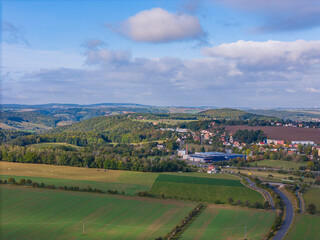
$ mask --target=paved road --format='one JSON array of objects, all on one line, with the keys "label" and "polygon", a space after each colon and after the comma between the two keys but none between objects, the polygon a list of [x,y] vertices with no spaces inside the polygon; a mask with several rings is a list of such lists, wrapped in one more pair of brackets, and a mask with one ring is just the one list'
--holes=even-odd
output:
[{"label": "paved road", "polygon": [[278,194],[279,194],[283,201],[286,208],[286,214],[285,219],[280,229],[274,237],[273,240],[281,240],[286,234],[292,222],[294,214],[294,212],[292,204],[285,194],[278,189],[274,187],[270,187]]},{"label": "paved road", "polygon": [[256,184],[249,179],[250,178],[244,177],[251,186],[253,188],[261,191],[265,193],[266,193],[266,194],[268,197],[270,205],[271,203],[272,209],[275,209],[274,203],[272,198],[268,191],[267,191],[256,186]]}]

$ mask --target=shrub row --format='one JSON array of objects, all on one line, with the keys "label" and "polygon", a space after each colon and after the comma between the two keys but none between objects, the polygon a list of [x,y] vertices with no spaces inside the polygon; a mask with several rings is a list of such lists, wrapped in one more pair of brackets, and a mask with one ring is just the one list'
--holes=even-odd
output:
[{"label": "shrub row", "polygon": [[178,224],[168,233],[163,237],[159,237],[155,239],[158,240],[166,240],[177,239],[177,235],[181,234],[182,232],[185,228],[200,212],[203,209],[204,205],[200,203]]}]

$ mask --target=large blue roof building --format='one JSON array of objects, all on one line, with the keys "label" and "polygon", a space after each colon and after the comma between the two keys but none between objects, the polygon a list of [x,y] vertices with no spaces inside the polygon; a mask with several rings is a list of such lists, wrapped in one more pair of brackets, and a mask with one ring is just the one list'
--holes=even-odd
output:
[{"label": "large blue roof building", "polygon": [[188,155],[188,160],[192,161],[209,163],[217,161],[227,161],[238,157],[243,158],[243,157],[246,158],[246,155],[238,154],[227,153],[217,152],[195,152],[197,153]]}]

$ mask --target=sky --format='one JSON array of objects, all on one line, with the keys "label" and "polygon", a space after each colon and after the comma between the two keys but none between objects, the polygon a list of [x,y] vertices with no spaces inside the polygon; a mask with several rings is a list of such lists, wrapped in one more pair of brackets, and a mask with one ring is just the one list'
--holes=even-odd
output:
[{"label": "sky", "polygon": [[2,0],[1,5],[1,37],[0,42],[1,104],[31,104],[64,103],[89,104],[98,103],[133,103],[160,106],[205,106],[228,107],[269,108],[299,108],[320,107],[320,1],[310,0],[272,0],[268,1],[256,0],[117,0],[89,0],[57,1]]}]

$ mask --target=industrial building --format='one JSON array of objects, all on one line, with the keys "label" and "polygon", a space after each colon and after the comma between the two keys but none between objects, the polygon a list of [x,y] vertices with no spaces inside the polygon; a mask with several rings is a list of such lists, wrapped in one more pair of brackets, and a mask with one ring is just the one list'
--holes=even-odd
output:
[{"label": "industrial building", "polygon": [[231,159],[234,159],[238,157],[242,158],[247,156],[244,155],[228,153],[216,152],[197,152],[194,154],[190,154],[187,159],[191,161],[209,163],[217,161],[227,161]]}]

